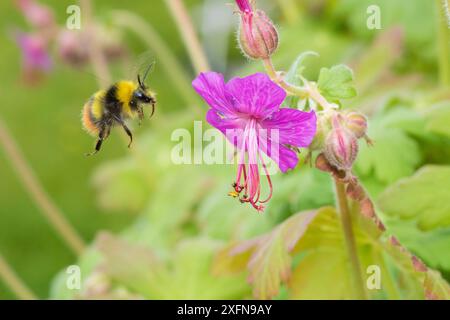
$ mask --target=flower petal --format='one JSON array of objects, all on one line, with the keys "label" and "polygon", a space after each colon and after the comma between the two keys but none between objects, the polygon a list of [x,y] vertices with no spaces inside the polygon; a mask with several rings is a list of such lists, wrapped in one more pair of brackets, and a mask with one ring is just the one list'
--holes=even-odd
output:
[{"label": "flower petal", "polygon": [[245,12],[251,12],[252,10],[252,8],[250,4],[249,0],[236,0],[236,2],[240,10],[240,11]]},{"label": "flower petal", "polygon": [[261,73],[257,73],[243,78],[232,78],[226,85],[226,90],[233,98],[234,109],[240,113],[246,114],[258,119],[263,119],[268,117],[279,109],[286,96],[285,91],[271,80],[266,74]]},{"label": "flower petal", "polygon": [[308,112],[304,112],[299,110],[287,108],[281,108],[278,112],[274,113],[271,117],[260,122],[261,127],[267,129],[269,137],[274,136],[271,131],[275,129],[278,129],[279,144],[287,144],[298,147],[307,147],[313,139],[316,132],[316,116],[314,111]]},{"label": "flower petal", "polygon": [[25,68],[35,69],[47,71],[51,69],[52,65],[52,62],[49,54],[48,54],[45,42],[43,38],[37,35],[21,33],[17,33],[15,36],[17,42],[22,51],[23,60]]},{"label": "flower petal", "polygon": [[274,161],[278,164],[279,167],[282,172],[286,172],[287,170],[295,168],[298,162],[298,158],[297,153],[293,151],[282,145],[269,139],[263,135],[260,135],[258,140],[260,149],[266,154]]},{"label": "flower petal", "polygon": [[243,127],[245,124],[242,119],[236,118],[222,118],[218,115],[216,110],[210,109],[206,115],[206,119],[208,123],[222,132],[227,138],[230,142],[236,146],[238,145],[239,141],[242,141],[242,137]]},{"label": "flower petal", "polygon": [[215,110],[225,116],[229,116],[234,115],[233,105],[229,97],[227,97],[223,75],[219,73],[213,72],[207,72],[205,73],[201,73],[192,83],[193,86],[197,93]]}]

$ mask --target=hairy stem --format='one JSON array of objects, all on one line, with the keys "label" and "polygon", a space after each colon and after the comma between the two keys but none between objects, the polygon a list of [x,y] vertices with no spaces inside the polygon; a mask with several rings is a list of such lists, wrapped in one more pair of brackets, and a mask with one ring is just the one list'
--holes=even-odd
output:
[{"label": "hairy stem", "polygon": [[191,60],[196,71],[198,73],[210,70],[210,67],[203,49],[198,38],[194,27],[191,19],[184,4],[183,0],[164,0],[169,9],[177,25],[179,31],[182,37],[183,42],[187,49]]},{"label": "hairy stem", "polygon": [[310,98],[325,109],[333,109],[333,107],[320,93],[315,84],[309,83],[302,87],[294,86],[286,82],[277,72],[275,68],[271,59],[267,58],[262,60],[267,73],[271,79],[283,88],[289,94],[297,96],[303,99]]},{"label": "hairy stem", "polygon": [[450,4],[450,0],[436,0],[438,12],[438,54],[439,74],[440,82],[442,86],[450,86]]},{"label": "hairy stem", "polygon": [[67,220],[61,210],[57,207],[38,180],[30,166],[25,159],[13,137],[11,136],[1,118],[0,120],[0,143],[5,151],[7,157],[10,161],[11,165],[15,170],[26,190],[34,201],[36,205],[50,224],[73,251],[78,255],[82,253],[84,249],[84,243],[82,239]]},{"label": "hairy stem", "polygon": [[359,259],[356,244],[351,217],[344,183],[335,178],[334,177],[335,186],[335,190],[337,201],[345,242],[347,252],[351,268],[352,279],[356,298],[359,299],[367,299],[367,295],[362,276],[360,260]]},{"label": "hairy stem", "polygon": [[10,289],[19,299],[26,300],[34,300],[38,298],[25,284],[18,276],[6,261],[0,253],[0,277],[4,282]]}]

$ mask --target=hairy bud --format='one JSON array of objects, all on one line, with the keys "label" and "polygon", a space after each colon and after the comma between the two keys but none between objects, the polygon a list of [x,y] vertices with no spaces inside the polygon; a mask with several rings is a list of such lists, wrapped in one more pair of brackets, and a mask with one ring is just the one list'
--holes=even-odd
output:
[{"label": "hairy bud", "polygon": [[351,112],[345,115],[345,125],[358,139],[363,137],[366,135],[368,124],[366,116],[360,113],[355,112]]},{"label": "hairy bud", "polygon": [[333,128],[326,138],[325,144],[325,148],[324,153],[329,163],[338,169],[346,171],[350,171],[355,160],[358,152],[358,142],[356,136],[348,129],[344,127],[340,124],[336,116],[333,120]]},{"label": "hairy bud", "polygon": [[244,54],[250,58],[255,59],[264,59],[268,58],[276,51],[279,42],[278,33],[273,23],[262,10],[254,10],[248,1],[237,1],[240,11],[241,19],[239,28],[238,39],[240,47]]}]

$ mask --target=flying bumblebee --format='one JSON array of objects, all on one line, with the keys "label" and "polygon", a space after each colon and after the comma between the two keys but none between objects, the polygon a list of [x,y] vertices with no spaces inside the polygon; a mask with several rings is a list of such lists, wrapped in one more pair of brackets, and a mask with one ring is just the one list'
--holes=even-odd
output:
[{"label": "flying bumblebee", "polygon": [[155,94],[144,84],[149,72],[153,65],[153,62],[147,68],[142,79],[138,73],[137,78],[137,82],[133,81],[124,80],[116,82],[106,90],[100,90],[93,95],[84,106],[82,113],[82,124],[86,131],[90,134],[97,137],[97,141],[93,152],[86,154],[88,156],[93,155],[100,151],[103,142],[108,138],[112,127],[118,125],[122,127],[130,139],[128,146],[129,148],[133,141],[133,137],[132,133],[125,123],[126,119],[134,118],[138,117],[140,122],[144,117],[144,110],[143,105],[151,105],[152,109],[150,117],[154,114],[156,102]]}]

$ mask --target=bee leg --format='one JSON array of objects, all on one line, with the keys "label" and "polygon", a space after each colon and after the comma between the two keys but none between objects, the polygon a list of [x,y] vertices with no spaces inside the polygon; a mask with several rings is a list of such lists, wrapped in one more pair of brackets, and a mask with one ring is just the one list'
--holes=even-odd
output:
[{"label": "bee leg", "polygon": [[130,148],[132,144],[133,140],[133,136],[132,133],[128,127],[123,123],[122,126],[126,133],[130,139],[128,146],[128,148]]},{"label": "bee leg", "polygon": [[126,133],[130,139],[128,146],[128,148],[130,148],[132,144],[133,140],[133,136],[131,131],[127,126],[123,120],[119,117],[115,117],[115,119],[123,128]]},{"label": "bee leg", "polygon": [[138,111],[139,123],[140,126],[144,117],[144,112],[142,107],[140,107]]},{"label": "bee leg", "polygon": [[93,152],[85,154],[87,155],[85,156],[90,156],[94,155],[100,151],[102,144],[106,137],[105,136],[105,129],[102,129],[99,134],[99,136],[95,146],[95,150]]},{"label": "bee leg", "polygon": [[155,111],[155,107],[156,101],[153,100],[151,104],[152,108],[152,111],[150,115],[150,119],[152,117]]}]

